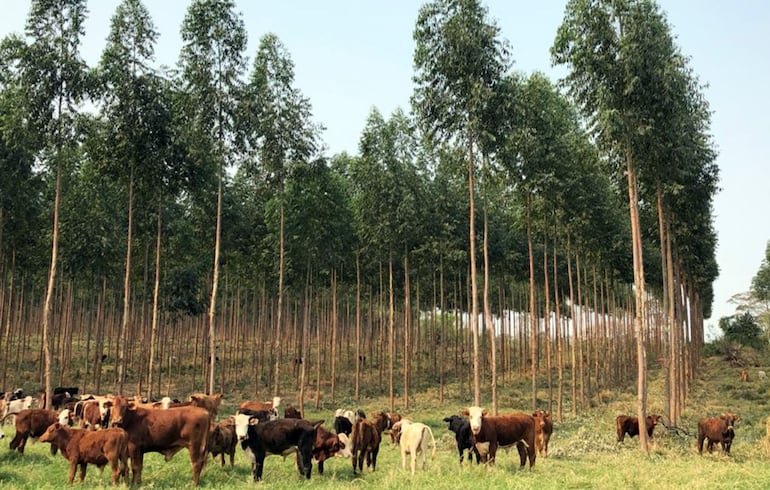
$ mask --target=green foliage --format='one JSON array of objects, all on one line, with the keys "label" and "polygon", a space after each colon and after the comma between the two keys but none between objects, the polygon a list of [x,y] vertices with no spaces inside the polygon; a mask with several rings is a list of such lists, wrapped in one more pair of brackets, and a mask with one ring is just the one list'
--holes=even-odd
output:
[{"label": "green foliage", "polygon": [[758,350],[763,350],[767,348],[767,337],[751,313],[747,312],[740,315],[736,315],[720,318],[719,325],[723,332],[725,340],[754,348]]}]

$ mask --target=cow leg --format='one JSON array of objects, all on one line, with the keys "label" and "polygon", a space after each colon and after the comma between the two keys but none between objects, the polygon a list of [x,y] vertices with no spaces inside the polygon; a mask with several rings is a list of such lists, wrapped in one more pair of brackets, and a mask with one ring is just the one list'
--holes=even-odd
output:
[{"label": "cow leg", "polygon": [[143,458],[144,454],[138,448],[132,452],[130,456],[131,460],[132,480],[132,485],[141,485],[142,472],[143,466]]},{"label": "cow leg", "polygon": [[253,472],[253,477],[255,482],[261,481],[263,470],[264,460],[266,456],[265,450],[260,450],[255,454],[255,458]]},{"label": "cow leg", "polygon": [[371,461],[372,471],[375,471],[376,467],[376,462],[379,449],[379,446],[373,448],[370,453],[371,455]]},{"label": "cow leg", "polygon": [[497,447],[498,445],[496,440],[494,441],[490,441],[489,444],[487,459],[489,465],[495,465],[495,460]]},{"label": "cow leg", "polygon": [[118,456],[113,456],[115,457],[111,457],[109,461],[111,469],[112,485],[115,486],[119,485],[120,476],[122,474],[120,466],[120,461]]},{"label": "cow leg", "polygon": [[71,461],[70,464],[68,475],[68,484],[71,485],[73,484],[76,472],[77,466],[77,462],[75,461]]},{"label": "cow leg", "polygon": [[702,455],[703,449],[704,437],[703,435],[699,433],[698,438],[698,451],[700,455]]},{"label": "cow leg", "polygon": [[81,483],[84,481],[86,473],[87,463],[83,462],[79,464],[79,470],[80,468],[79,474],[79,478]]},{"label": "cow leg", "polygon": [[230,465],[231,470],[234,466],[235,448],[235,446],[232,447],[234,448],[230,451],[229,455]]},{"label": "cow leg", "polygon": [[22,432],[18,432],[14,437],[10,444],[10,450],[16,450],[18,449],[20,453],[23,453],[23,446],[21,443],[26,440],[26,435]]},{"label": "cow leg", "polygon": [[522,442],[517,442],[516,445],[520,458],[520,469],[524,468],[526,464],[527,454],[527,449],[524,443]]},{"label": "cow leg", "polygon": [[405,448],[402,447],[401,450],[401,456],[402,466],[402,470],[406,470],[406,456],[407,452]]},{"label": "cow leg", "polygon": [[205,447],[199,447],[194,442],[189,448],[189,452],[191,460],[193,475],[193,485],[198,486],[201,473],[207,457],[207,452],[205,451]]},{"label": "cow leg", "polygon": [[300,460],[302,464],[302,469],[300,473],[305,476],[306,479],[310,479],[312,471],[312,455],[311,450],[309,447],[304,453],[301,451],[297,453],[301,455]]},{"label": "cow leg", "polygon": [[411,473],[414,475],[416,471],[416,462],[417,458],[416,451],[412,451],[411,456]]}]

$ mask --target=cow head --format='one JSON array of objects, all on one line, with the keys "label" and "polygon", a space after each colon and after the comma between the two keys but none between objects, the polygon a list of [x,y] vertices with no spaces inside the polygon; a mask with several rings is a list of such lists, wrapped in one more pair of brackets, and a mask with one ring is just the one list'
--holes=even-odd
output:
[{"label": "cow head", "polygon": [[448,429],[453,432],[456,433],[459,431],[464,420],[463,418],[457,415],[454,415],[443,418],[443,421],[449,423]]},{"label": "cow head", "polygon": [[337,434],[339,442],[339,449],[336,454],[336,456],[348,458],[352,456],[351,448],[348,436],[343,433]]},{"label": "cow head", "polygon": [[68,409],[63,409],[59,414],[58,419],[58,423],[62,425],[68,425],[66,426],[72,425],[72,415],[70,410]]},{"label": "cow head", "polygon": [[122,427],[126,414],[130,409],[134,408],[132,402],[127,398],[123,396],[116,396],[111,400],[105,401],[101,408],[105,414],[109,413],[109,426]]},{"label": "cow head", "polygon": [[259,423],[258,418],[244,413],[237,413],[234,418],[235,432],[237,437],[239,441],[244,441],[248,439],[248,429],[249,425],[255,425]]},{"label": "cow head", "polygon": [[473,406],[465,409],[462,414],[468,417],[470,424],[472,433],[476,435],[480,432],[482,423],[482,417],[488,414],[487,410],[477,406]]},{"label": "cow head", "polygon": [[724,413],[720,418],[725,421],[725,431],[733,430],[735,425],[740,419],[740,417],[734,414],[730,413]]},{"label": "cow head", "polygon": [[40,436],[39,441],[42,442],[54,442],[56,439],[58,434],[62,429],[63,424],[57,422],[49,426],[45,432]]}]

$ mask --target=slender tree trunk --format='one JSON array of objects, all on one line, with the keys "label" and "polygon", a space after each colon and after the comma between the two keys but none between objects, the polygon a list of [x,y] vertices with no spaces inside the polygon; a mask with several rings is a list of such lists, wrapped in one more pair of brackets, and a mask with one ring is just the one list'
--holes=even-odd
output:
[{"label": "slender tree trunk", "polygon": [[221,239],[221,216],[222,212],[223,176],[223,169],[221,163],[219,167],[217,202],[216,228],[215,237],[214,258],[211,297],[208,315],[209,359],[209,377],[206,390],[209,394],[214,392],[216,349],[216,309],[217,293],[219,277],[219,270]]},{"label": "slender tree trunk", "polygon": [[392,412],[394,409],[394,375],[395,349],[394,326],[394,299],[393,276],[393,269],[392,258],[389,258],[388,266],[389,268],[389,296],[388,319],[388,343],[389,365],[389,374],[388,378],[389,386],[389,407]]},{"label": "slender tree trunk", "polygon": [[355,402],[359,404],[360,396],[361,364],[361,300],[360,296],[361,292],[360,267],[360,255],[358,251],[356,253],[356,327],[356,344],[355,349],[356,363],[355,386]]},{"label": "slender tree trunk", "polygon": [[571,344],[571,415],[577,415],[577,405],[578,401],[577,392],[577,352],[578,338],[573,289],[573,283],[571,245],[569,237],[567,243],[567,254],[568,276],[570,304]]},{"label": "slender tree trunk", "polygon": [[283,189],[281,193],[280,218],[279,245],[279,270],[278,293],[278,299],[275,328],[274,333],[274,373],[273,396],[278,396],[280,392],[280,359],[281,361],[280,351],[281,347],[283,299],[284,268],[285,264],[285,243],[284,230],[285,222],[283,196]]},{"label": "slender tree trunk", "polygon": [[563,350],[563,344],[561,336],[560,297],[561,293],[558,286],[557,247],[556,242],[554,242],[553,253],[553,283],[555,306],[555,328],[556,356],[556,360],[558,368],[557,395],[557,421],[562,423],[563,417],[563,374],[564,369]]},{"label": "slender tree trunk", "polygon": [[552,414],[553,408],[553,393],[551,357],[551,331],[550,308],[549,298],[550,299],[548,264],[548,254],[547,239],[544,238],[543,258],[544,276],[544,327],[546,368],[548,392],[548,412]]},{"label": "slender tree trunk", "polygon": [[404,410],[409,410],[409,381],[410,371],[411,349],[410,345],[412,336],[410,331],[411,325],[410,317],[411,315],[409,271],[408,255],[405,251],[404,260],[404,335],[403,384]]},{"label": "slender tree trunk", "polygon": [[128,341],[128,335],[130,311],[130,280],[132,245],[133,213],[133,166],[129,178],[128,213],[128,222],[125,265],[124,278],[123,310],[121,328],[121,338],[119,350],[118,373],[118,392],[122,394],[126,375],[127,364],[126,363],[126,352]]},{"label": "slender tree trunk", "polygon": [[489,333],[490,342],[491,384],[492,412],[494,415],[498,415],[497,398],[497,381],[496,338],[495,330],[493,325],[489,300],[489,283],[490,279],[489,274],[488,233],[488,223],[487,206],[485,201],[484,206],[484,236],[483,243],[484,279],[483,303],[485,324]]},{"label": "slender tree trunk", "polygon": [[156,233],[155,268],[153,291],[152,326],[151,325],[150,346],[148,365],[148,386],[147,397],[150,401],[153,395],[155,374],[154,371],[154,363],[157,339],[158,326],[159,306],[160,265],[162,237],[162,199],[159,197],[158,206],[158,211]]},{"label": "slender tree trunk", "polygon": [[[55,283],[58,257],[59,225],[60,196],[61,192],[61,165],[60,156],[57,156],[55,189],[54,200],[54,215],[53,220],[52,243],[51,263],[49,271],[45,298],[42,315],[42,338],[44,362],[45,398],[44,408],[51,409],[51,399],[53,389],[51,375],[52,377],[50,343],[50,326],[53,292]],[[61,101],[59,110],[61,111]]]},{"label": "slender tree trunk", "polygon": [[473,350],[473,374],[474,396],[474,406],[480,406],[480,383],[479,360],[479,338],[477,284],[476,271],[475,228],[475,193],[474,174],[475,164],[473,152],[473,135],[469,130],[468,141],[468,176],[469,198],[469,242],[471,293],[471,330]]},{"label": "slender tree trunk", "polygon": [[532,239],[530,210],[531,206],[531,196],[527,195],[526,211],[529,270],[529,315],[530,323],[530,345],[532,405],[532,411],[537,410],[537,320],[537,316],[535,300],[534,267],[534,256]]}]

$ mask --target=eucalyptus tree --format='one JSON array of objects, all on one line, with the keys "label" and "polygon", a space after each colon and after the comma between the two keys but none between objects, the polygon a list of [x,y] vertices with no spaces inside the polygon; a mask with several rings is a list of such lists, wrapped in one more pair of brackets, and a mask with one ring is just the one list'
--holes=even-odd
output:
[{"label": "eucalyptus tree", "polygon": [[104,161],[105,171],[127,186],[127,228],[125,264],[123,290],[123,306],[117,375],[119,389],[121,393],[125,379],[126,361],[125,351],[130,323],[130,303],[131,266],[134,224],[134,207],[137,179],[140,188],[148,189],[158,185],[160,178],[157,170],[163,160],[157,148],[164,146],[165,127],[157,127],[168,121],[160,114],[158,98],[163,86],[151,65],[158,35],[148,11],[140,0],[123,0],[116,9],[111,21],[111,27],[106,46],[101,58],[100,71],[102,86],[103,113],[109,127],[106,137],[110,144],[105,145],[107,157]]},{"label": "eucalyptus tree", "polygon": [[194,0],[189,6],[181,28],[183,45],[179,59],[182,89],[187,96],[186,109],[190,113],[191,130],[196,136],[192,155],[205,165],[212,165],[216,168],[217,186],[216,228],[214,243],[214,254],[210,301],[208,313],[209,366],[207,388],[210,393],[214,391],[216,305],[219,278],[222,214],[222,199],[226,167],[233,163],[235,120],[239,98],[242,90],[241,76],[245,68],[244,50],[248,39],[241,15],[236,12],[233,0]]},{"label": "eucalyptus tree", "polygon": [[245,122],[244,137],[253,154],[246,164],[249,171],[255,175],[261,175],[268,184],[277,190],[276,197],[278,204],[278,294],[275,330],[273,391],[275,396],[279,393],[280,367],[280,346],[284,292],[285,246],[285,187],[293,165],[309,160],[317,151],[318,144],[317,137],[319,128],[312,123],[312,108],[310,102],[294,85],[294,65],[288,52],[275,34],[270,33],[261,37],[242,107],[242,115]]},{"label": "eucalyptus tree", "polygon": [[486,114],[502,75],[508,68],[508,47],[499,37],[500,27],[487,19],[487,11],[478,0],[434,0],[420,8],[414,34],[416,45],[414,57],[416,87],[412,100],[414,109],[425,132],[430,138],[447,142],[454,141],[467,148],[469,207],[469,235],[471,295],[471,323],[473,342],[474,386],[474,404],[480,404],[478,325],[478,306],[476,276],[474,174],[477,163],[476,153],[487,121]]},{"label": "eucalyptus tree", "polygon": [[753,278],[751,282],[751,296],[756,301],[760,308],[756,315],[757,320],[762,323],[766,332],[770,331],[770,240],[766,246],[764,256],[760,266]]},{"label": "eucalyptus tree", "polygon": [[[660,28],[660,17],[657,13],[657,5],[650,0],[604,0],[593,2],[570,0],[567,5],[564,18],[551,51],[555,63],[568,65],[571,70],[566,79],[569,90],[587,116],[599,142],[608,153],[612,162],[618,162],[618,175],[625,173],[633,247],[635,312],[634,321],[637,342],[638,414],[640,420],[645,417],[647,398],[645,332],[645,282],[639,208],[639,174],[646,170],[642,151],[654,136],[652,129],[655,123],[657,112],[665,102],[659,96],[659,82],[673,54],[672,46]],[[640,448],[647,452],[648,441],[646,434],[640,434]]]},{"label": "eucalyptus tree", "polygon": [[88,83],[85,64],[80,55],[80,43],[83,35],[86,12],[86,0],[32,0],[25,30],[27,44],[17,51],[20,87],[26,103],[24,108],[31,128],[40,138],[40,150],[37,155],[38,160],[46,167],[53,181],[53,219],[51,239],[51,259],[42,316],[42,335],[46,400],[46,406],[50,406],[52,384],[49,336],[53,295],[56,280],[59,240],[59,216],[63,175],[67,169],[76,140],[75,135],[78,106],[85,94]]}]

